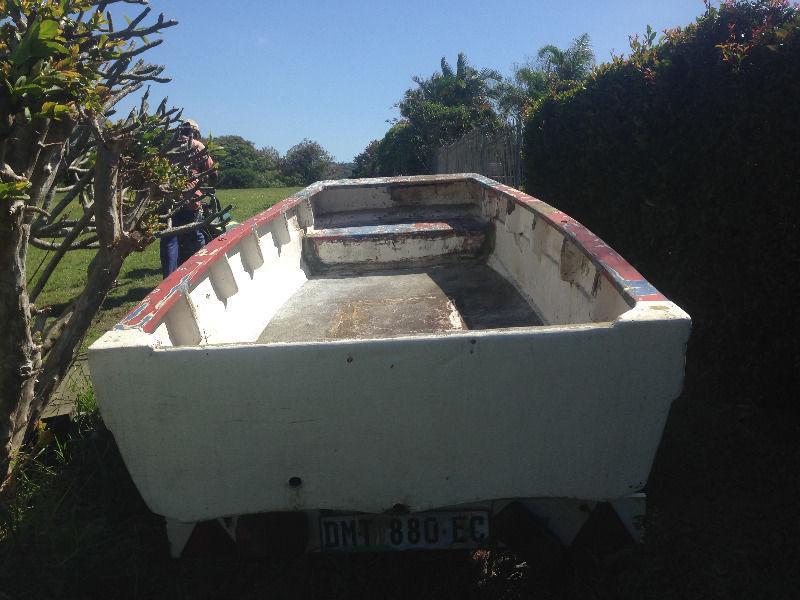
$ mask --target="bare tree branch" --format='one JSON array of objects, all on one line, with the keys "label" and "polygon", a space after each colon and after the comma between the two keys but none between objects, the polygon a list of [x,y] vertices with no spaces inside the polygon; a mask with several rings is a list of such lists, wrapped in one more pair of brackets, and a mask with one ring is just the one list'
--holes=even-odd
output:
[{"label": "bare tree branch", "polygon": [[57,190],[55,186],[51,186],[51,187],[44,200],[42,206],[42,210],[49,211],[54,197]]},{"label": "bare tree branch", "polygon": [[12,182],[19,182],[26,181],[26,178],[15,173],[14,169],[9,165],[7,163],[3,163],[2,167],[0,167],[0,177],[3,181]]},{"label": "bare tree branch", "polygon": [[64,158],[64,162],[68,167],[79,166],[81,162],[87,162],[88,158],[86,152],[94,145],[94,141],[90,137],[91,132],[88,128],[80,124],[71,138],[68,144],[68,149]]},{"label": "bare tree branch", "polygon": [[50,242],[40,239],[36,237],[30,237],[29,240],[30,245],[36,248],[47,251],[53,251],[57,250],[62,246],[61,242]]},{"label": "bare tree branch", "polygon": [[153,200],[153,195],[149,189],[147,190],[136,190],[136,200],[133,208],[124,217],[124,226],[127,231],[133,230],[145,212],[148,206]]},{"label": "bare tree branch", "polygon": [[71,203],[73,199],[83,191],[91,181],[94,173],[92,169],[88,169],[81,177],[76,184],[73,185],[71,190],[67,193],[65,195],[51,211],[51,220],[61,214],[66,207]]},{"label": "bare tree branch", "polygon": [[228,206],[208,216],[202,220],[197,222],[177,227],[166,229],[155,233],[154,237],[159,238],[176,235],[180,235],[192,231],[208,226],[216,219],[220,218],[223,224],[227,224],[231,219],[225,215],[232,209],[232,205],[228,205]]},{"label": "bare tree branch", "polygon": [[163,39],[158,39],[129,50],[123,51],[118,57],[122,59],[127,59],[136,56],[145,52],[150,49],[159,45],[163,43]]},{"label": "bare tree branch", "polygon": [[[91,249],[96,249],[100,248],[97,238],[93,236],[70,245],[67,251]],[[58,251],[61,247],[61,242],[50,242],[37,238],[30,237],[30,244],[35,247],[47,251]]]},{"label": "bare tree branch", "polygon": [[158,83],[167,83],[171,81],[171,78],[167,77],[161,77],[154,75],[143,75],[131,73],[123,74],[119,76],[119,81],[130,81],[141,82],[150,81]]},{"label": "bare tree branch", "polygon": [[[108,39],[124,39],[139,38],[156,33],[164,29],[177,25],[177,21],[173,20],[165,20],[163,13],[159,14],[157,21],[151,25],[137,29],[136,27],[146,15],[150,12],[149,6],[135,19],[125,28],[118,31],[111,31],[106,34]],[[97,43],[101,36],[97,35],[83,43]]]},{"label": "bare tree branch", "polygon": [[193,175],[187,179],[189,183],[200,180],[205,179],[209,175],[217,172],[217,168],[213,167],[209,169]]},{"label": "bare tree branch", "polygon": [[42,344],[42,355],[46,354],[53,346],[58,339],[71,316],[74,310],[74,299],[62,313],[59,317],[48,329],[45,333],[44,340]]},{"label": "bare tree branch", "polygon": [[37,232],[36,238],[40,240],[51,239],[62,239],[71,233],[73,227],[62,227],[60,228],[52,229],[42,232]]},{"label": "bare tree branch", "polygon": [[130,83],[120,89],[111,96],[106,104],[106,106],[110,107],[115,105],[124,98],[130,94],[138,90],[143,86],[143,82],[139,81],[137,82]]},{"label": "bare tree branch", "polygon": [[46,210],[37,206],[31,205],[27,205],[24,210],[30,213],[37,213],[44,216],[48,218],[52,218],[52,215]]},{"label": "bare tree branch", "polygon": [[[66,230],[76,225],[79,220],[64,218],[56,221],[36,227],[32,234],[38,237],[51,237],[56,232],[60,230]],[[62,235],[57,237],[64,237]]]}]

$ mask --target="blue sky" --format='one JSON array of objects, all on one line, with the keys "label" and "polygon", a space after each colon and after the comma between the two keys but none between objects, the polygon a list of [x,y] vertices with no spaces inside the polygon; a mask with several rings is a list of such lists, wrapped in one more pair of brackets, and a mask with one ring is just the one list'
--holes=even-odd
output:
[{"label": "blue sky", "polygon": [[522,62],[547,43],[563,48],[582,32],[589,32],[598,62],[608,61],[612,52],[623,53],[628,49],[628,35],[644,31],[649,23],[656,30],[691,23],[703,10],[702,0],[509,1],[374,0],[370,2],[308,0],[301,2],[270,0],[150,0],[154,16],[160,12],[179,21],[179,25],[164,32],[164,44],[144,55],[152,62],[164,64],[172,82],[155,86],[153,97],[169,96],[170,104],[184,107],[186,116],[199,121],[204,134],[238,134],[262,146],[273,146],[282,153],[304,138],[315,139],[340,161],[350,161],[370,140],[382,137],[389,126],[386,121],[399,115],[393,104],[400,100],[414,75],[428,76],[437,70],[443,54],[454,64],[458,52],[463,51],[474,66],[495,68],[508,76],[514,63]]}]

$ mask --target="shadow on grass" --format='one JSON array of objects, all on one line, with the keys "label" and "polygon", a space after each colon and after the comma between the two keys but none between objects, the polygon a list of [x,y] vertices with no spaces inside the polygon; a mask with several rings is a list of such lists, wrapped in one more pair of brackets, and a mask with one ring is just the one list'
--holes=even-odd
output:
[{"label": "shadow on grass", "polygon": [[[116,309],[129,303],[141,301],[147,294],[151,292],[154,286],[146,286],[128,287],[123,294],[118,292],[129,284],[124,283],[112,289],[110,294],[106,298],[102,305],[101,312],[97,314],[102,317],[102,311]],[[52,316],[57,316],[61,315],[71,302],[50,303],[50,308]],[[143,272],[149,269],[142,269]]]},{"label": "shadow on grass", "polygon": [[143,299],[148,293],[152,291],[152,287],[131,287],[126,290],[125,295],[109,295],[103,304],[102,310],[108,310],[118,308],[126,304],[133,302],[137,302]]},{"label": "shadow on grass", "polygon": [[133,269],[129,271],[124,275],[126,279],[134,280],[154,276],[161,276],[161,269],[159,268],[143,267],[145,268],[139,268]]},{"label": "shadow on grass", "polygon": [[[149,579],[161,566],[154,556],[164,556],[167,551],[160,518],[149,512],[129,478],[110,433],[101,426],[98,417],[91,415],[60,440],[50,439],[46,445],[40,444],[36,457],[19,471],[13,486],[11,499],[0,510],[0,590],[14,598],[77,597],[123,597],[127,592],[121,591],[133,582]],[[48,431],[43,435],[52,438]]]}]

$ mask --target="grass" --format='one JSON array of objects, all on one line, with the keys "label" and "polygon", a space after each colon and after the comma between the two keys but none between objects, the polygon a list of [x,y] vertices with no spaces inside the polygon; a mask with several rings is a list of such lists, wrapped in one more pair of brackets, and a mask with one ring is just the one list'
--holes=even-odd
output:
[{"label": "grass", "polygon": [[[117,280],[117,286],[112,289],[86,337],[84,347],[90,344],[116,323],[161,280],[161,275],[158,243],[152,243],[144,252],[132,254],[126,261]],[[56,313],[82,290],[86,280],[86,269],[93,255],[92,250],[79,250],[68,253],[64,258],[37,300],[39,306],[54,305]],[[264,189],[218,190],[218,196],[223,206],[233,204],[232,218],[240,222],[282,200],[301,188],[268,188]],[[32,274],[42,262],[48,260],[51,253],[31,247],[28,259],[28,271]]]}]

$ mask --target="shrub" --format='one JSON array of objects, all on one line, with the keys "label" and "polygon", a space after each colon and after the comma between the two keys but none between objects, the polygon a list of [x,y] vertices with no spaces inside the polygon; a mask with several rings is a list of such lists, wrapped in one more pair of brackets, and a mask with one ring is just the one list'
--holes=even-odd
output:
[{"label": "shrub", "polygon": [[330,178],[333,168],[333,157],[318,143],[313,140],[305,139],[289,149],[281,162],[281,174],[288,185],[309,185],[317,181]]},{"label": "shrub", "polygon": [[262,187],[260,180],[261,178],[259,173],[251,169],[233,168],[220,171],[219,178],[218,187],[222,189],[231,188],[237,189]]},{"label": "shrub", "polygon": [[376,155],[381,144],[381,140],[372,140],[363,151],[354,157],[351,175],[355,178],[366,177],[374,177],[376,174]]},{"label": "shrub", "polygon": [[374,174],[380,176],[407,175],[422,174],[427,172],[424,153],[428,150],[414,127],[407,122],[402,121],[392,126],[381,141],[375,151],[374,162]]},{"label": "shrub", "polygon": [[797,223],[800,216],[800,188],[796,171],[800,154],[800,124],[796,112],[800,88],[800,18],[795,7],[776,0],[734,0],[708,10],[686,29],[667,30],[659,42],[651,30],[643,39],[632,38],[632,56],[599,67],[584,85],[541,101],[527,116],[524,150],[525,188],[585,223],[637,266],[652,283],[690,312],[695,322],[688,362],[689,382],[705,381],[734,397],[744,393],[768,406],[787,406],[794,396],[799,368],[795,304],[798,258]]}]

